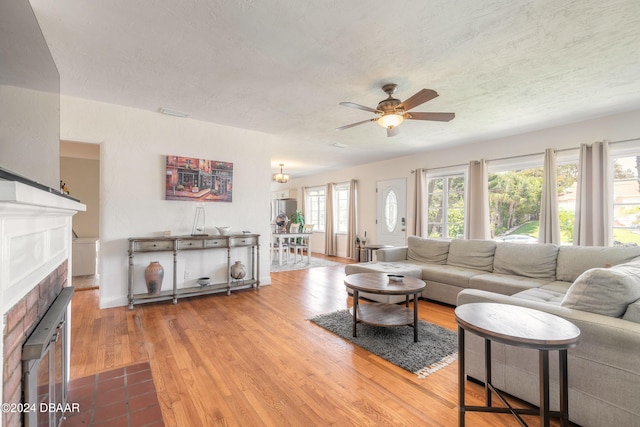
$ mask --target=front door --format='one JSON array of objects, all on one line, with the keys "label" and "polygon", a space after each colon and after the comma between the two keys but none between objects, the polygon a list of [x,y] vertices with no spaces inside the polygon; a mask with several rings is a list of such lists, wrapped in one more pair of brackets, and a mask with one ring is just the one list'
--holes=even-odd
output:
[{"label": "front door", "polygon": [[401,246],[406,245],[406,177],[392,180],[378,181],[376,186],[377,196],[377,240],[376,244],[384,245]]}]

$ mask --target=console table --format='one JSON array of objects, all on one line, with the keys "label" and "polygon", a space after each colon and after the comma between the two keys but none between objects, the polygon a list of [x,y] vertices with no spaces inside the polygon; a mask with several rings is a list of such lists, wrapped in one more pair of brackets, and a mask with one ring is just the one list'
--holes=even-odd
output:
[{"label": "console table", "polygon": [[[222,292],[226,291],[228,296],[234,286],[245,286],[259,287],[259,234],[238,234],[234,235],[194,236],[177,236],[150,238],[129,238],[129,244],[128,255],[129,259],[128,278],[128,305],[131,310],[134,304],[171,300],[175,304],[179,298]],[[195,250],[227,250],[227,263],[226,282],[214,283],[204,286],[193,286],[181,288],[177,288],[177,264],[179,252]],[[159,295],[150,295],[146,293],[133,294],[133,270],[135,254],[146,252],[173,252],[173,266],[172,289],[161,291]],[[238,247],[248,247],[251,251],[251,263],[247,273],[251,275],[250,279],[241,280],[240,285],[231,281],[230,273],[231,261],[231,249]]]}]

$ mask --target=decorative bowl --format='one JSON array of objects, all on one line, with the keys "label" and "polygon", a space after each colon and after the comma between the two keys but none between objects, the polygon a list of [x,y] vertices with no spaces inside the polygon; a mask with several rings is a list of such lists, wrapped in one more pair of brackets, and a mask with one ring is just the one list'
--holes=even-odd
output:
[{"label": "decorative bowl", "polygon": [[210,284],[210,278],[208,277],[200,277],[202,278],[198,278],[197,281],[200,286],[206,286]]},{"label": "decorative bowl", "polygon": [[220,235],[226,235],[230,232],[231,228],[230,226],[216,226],[216,228],[218,231]]}]

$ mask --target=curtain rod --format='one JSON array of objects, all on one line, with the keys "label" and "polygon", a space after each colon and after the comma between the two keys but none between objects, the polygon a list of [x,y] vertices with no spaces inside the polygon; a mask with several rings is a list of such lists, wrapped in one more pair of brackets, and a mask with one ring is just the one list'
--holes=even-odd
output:
[{"label": "curtain rod", "polygon": [[[501,158],[491,159],[485,160],[488,162],[492,162],[520,158],[533,156],[544,155],[544,152],[534,153],[521,155],[511,156]],[[468,165],[468,163],[461,164],[451,165],[446,166],[431,168],[424,168],[431,171],[436,170],[459,167]],[[636,141],[640,141],[640,138],[633,138],[629,139],[609,142],[609,145],[613,145],[615,144]],[[572,148],[558,149],[554,151],[558,152],[563,152],[577,150],[580,148],[576,147]],[[415,174],[416,169],[410,171]]]}]

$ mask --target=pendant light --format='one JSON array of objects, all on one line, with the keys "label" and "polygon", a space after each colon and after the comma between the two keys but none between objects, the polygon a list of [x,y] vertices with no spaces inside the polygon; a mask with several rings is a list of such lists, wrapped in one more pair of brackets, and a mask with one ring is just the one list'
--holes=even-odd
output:
[{"label": "pendant light", "polygon": [[283,169],[284,164],[280,164],[280,173],[277,173],[273,175],[273,180],[279,183],[287,183],[289,180],[289,175],[283,173]]}]

